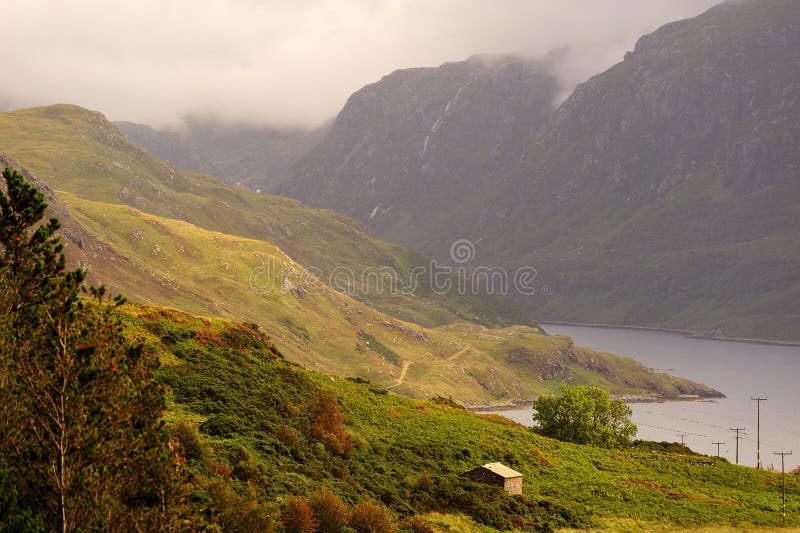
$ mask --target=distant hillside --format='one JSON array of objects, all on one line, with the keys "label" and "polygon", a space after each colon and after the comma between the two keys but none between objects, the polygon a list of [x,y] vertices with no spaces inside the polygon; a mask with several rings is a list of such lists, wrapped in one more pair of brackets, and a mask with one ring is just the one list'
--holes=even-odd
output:
[{"label": "distant hillside", "polygon": [[179,131],[162,131],[140,124],[120,121],[114,123],[131,142],[162,159],[167,160],[180,170],[197,172],[215,176],[225,181],[255,190],[268,192],[285,179],[292,165],[319,142],[327,130],[327,126],[312,130],[285,129],[226,123],[209,119],[205,120],[189,117]]},{"label": "distant hillside", "polygon": [[[395,73],[353,95],[324,141],[301,161],[280,191],[357,217],[380,234],[438,258],[448,260],[451,242],[464,237],[476,245],[476,260],[466,265],[532,266],[538,271],[537,286],[548,293],[518,299],[537,319],[679,328],[722,336],[800,341],[800,84],[800,13],[794,0],[728,1],[693,19],[671,23],[640,40],[624,61],[583,84],[552,114],[546,104],[554,85],[546,70],[527,70],[513,62],[496,70],[482,71],[470,62]],[[431,82],[456,71],[465,74],[451,85]],[[475,72],[485,72],[484,83],[465,86]],[[425,154],[412,164],[412,145]],[[462,85],[459,99],[443,112]]]},{"label": "distant hillside", "polygon": [[541,393],[555,390],[559,381],[597,384],[617,394],[642,394],[673,399],[681,395],[716,396],[714,390],[688,381],[653,372],[632,360],[575,347],[568,338],[546,336],[540,329],[521,326],[490,330],[462,321],[434,329],[396,320],[325,286],[273,244],[200,229],[191,224],[145,214],[130,207],[92,202],[61,193],[60,204],[67,207],[72,219],[115,254],[113,268],[92,268],[96,278],[113,284],[136,301],[165,305],[211,316],[221,316],[256,323],[282,346],[282,350],[291,360],[328,373],[365,378],[407,396],[419,398],[446,395],[463,402],[482,403],[531,399]]}]

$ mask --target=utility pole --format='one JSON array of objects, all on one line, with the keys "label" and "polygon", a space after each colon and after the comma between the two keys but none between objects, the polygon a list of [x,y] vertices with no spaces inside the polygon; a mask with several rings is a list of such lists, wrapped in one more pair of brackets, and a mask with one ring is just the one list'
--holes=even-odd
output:
[{"label": "utility pole", "polygon": [[726,443],[724,442],[713,442],[711,443],[717,446],[717,457],[720,457],[720,445],[722,445]]},{"label": "utility pole", "polygon": [[740,432],[742,432],[746,429],[737,427],[735,428],[730,428],[730,430],[735,432],[736,434],[736,456],[735,454],[736,459],[736,463],[738,466],[739,462],[739,446]]},{"label": "utility pole", "polygon": [[762,466],[760,451],[760,403],[768,399],[765,397],[751,397],[751,400],[757,402],[757,468],[761,470]]},{"label": "utility pole", "polygon": [[774,452],[774,455],[781,455],[782,475],[783,494],[783,498],[782,521],[785,526],[786,510],[786,495],[785,472],[785,455],[792,455],[792,451],[786,452],[782,451],[780,452]]},{"label": "utility pole", "polygon": [[681,439],[681,445],[684,446],[685,446],[685,437],[689,435],[685,433],[680,433],[676,436],[679,436]]}]

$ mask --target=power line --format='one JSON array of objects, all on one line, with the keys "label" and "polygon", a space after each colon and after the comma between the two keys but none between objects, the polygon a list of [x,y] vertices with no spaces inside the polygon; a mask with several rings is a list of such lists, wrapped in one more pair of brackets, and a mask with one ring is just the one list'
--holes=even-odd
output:
[{"label": "power line", "polygon": [[735,438],[736,440],[736,463],[738,466],[739,462],[739,446],[740,432],[742,432],[746,429],[737,427],[735,428],[730,428],[730,430],[735,432],[736,434]]},{"label": "power line", "polygon": [[[635,425],[640,426],[672,432],[677,433],[675,434],[681,433],[679,429],[661,426],[652,425],[644,423],[638,422]],[[685,435],[690,436],[695,436],[708,438],[710,436],[702,434],[689,432],[685,432]]]},{"label": "power line", "polygon": [[713,442],[711,443],[717,446],[717,457],[720,457],[720,446],[726,444],[723,440],[722,442]]},{"label": "power line", "polygon": [[768,399],[765,397],[751,397],[751,400],[757,402],[757,464],[757,468],[760,469],[762,468],[761,458],[760,451],[760,403]]},{"label": "power line", "polygon": [[782,492],[782,499],[783,503],[782,514],[782,521],[785,526],[786,510],[786,494],[785,471],[785,456],[792,455],[792,451],[787,452],[783,451],[779,452],[774,452],[774,455],[781,455],[781,463],[782,483],[783,487]]}]

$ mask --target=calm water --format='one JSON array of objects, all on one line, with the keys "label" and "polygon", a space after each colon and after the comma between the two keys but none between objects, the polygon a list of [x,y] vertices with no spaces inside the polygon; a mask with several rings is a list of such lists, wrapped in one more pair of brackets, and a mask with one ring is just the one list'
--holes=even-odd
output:
[{"label": "calm water", "polygon": [[[800,347],[773,346],[723,341],[694,339],[677,334],[623,329],[548,325],[544,328],[551,334],[568,335],[579,345],[594,349],[633,357],[647,366],[707,384],[725,394],[727,398],[710,402],[679,402],[632,404],[634,419],[639,428],[638,438],[660,441],[680,442],[679,434],[684,433],[685,444],[698,452],[716,455],[714,441],[725,442],[720,448],[721,455],[735,461],[735,434],[728,428],[735,427],[747,428],[739,443],[739,463],[756,466],[756,402],[750,400],[751,396],[764,396],[769,399],[761,404],[761,446],[762,464],[780,469],[780,458],[773,455],[774,451],[793,450],[795,455],[786,457],[787,469],[796,467],[800,462]],[[531,425],[531,410],[507,411],[501,414],[525,424]]]}]

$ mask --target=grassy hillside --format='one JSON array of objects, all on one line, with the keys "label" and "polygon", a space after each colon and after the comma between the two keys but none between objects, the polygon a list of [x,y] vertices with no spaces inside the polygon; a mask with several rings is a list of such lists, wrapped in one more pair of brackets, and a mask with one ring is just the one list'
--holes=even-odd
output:
[{"label": "grassy hillside", "polygon": [[[294,260],[317,273],[322,280],[335,283],[355,297],[395,317],[429,326],[436,326],[464,319],[488,325],[504,325],[529,322],[508,300],[484,294],[437,294],[431,290],[429,276],[420,276],[414,291],[381,290],[374,278],[364,274],[370,268],[387,267],[397,274],[393,278],[399,288],[411,285],[413,267],[429,267],[428,260],[410,250],[376,239],[358,222],[333,212],[307,208],[295,200],[264,195],[230,186],[214,178],[200,174],[181,172],[128,142],[113,124],[101,114],[70,105],[55,105],[0,114],[0,151],[5,152],[54,189],[95,201],[132,206],[143,212],[186,221],[208,230],[274,243]],[[345,272],[345,277],[331,277],[334,272]]]},{"label": "grassy hillside", "polygon": [[131,207],[93,202],[62,193],[60,204],[66,207],[71,217],[119,258],[114,265],[94,274],[102,280],[108,280],[138,301],[173,307],[208,316],[221,316],[258,324],[281,345],[287,357],[310,368],[340,375],[362,377],[411,397],[451,396],[463,402],[478,403],[528,399],[555,389],[560,381],[597,384],[620,395],[648,393],[671,398],[683,394],[713,395],[715,391],[693,383],[650,371],[633,360],[574,347],[567,337],[549,337],[536,328],[524,326],[490,329],[473,323],[459,322],[436,328],[428,328],[392,318],[322,284],[273,244],[201,229],[192,224],[146,214]]},{"label": "grassy hillside", "polygon": [[[780,525],[781,475],[732,465],[723,459],[698,456],[677,445],[640,444],[628,449],[606,450],[552,441],[496,415],[475,415],[441,402],[404,399],[372,384],[310,372],[283,360],[272,342],[249,326],[150,307],[127,307],[127,334],[158,352],[164,364],[158,379],[169,388],[169,424],[182,423],[181,442],[188,444],[187,463],[195,493],[190,503],[210,515],[225,507],[217,500],[221,484],[267,507],[283,503],[288,495],[304,495],[326,486],[350,504],[370,498],[388,505],[397,519],[419,514],[444,530],[487,531],[520,528],[594,527],[633,530],[688,530],[703,526],[764,527]],[[457,475],[478,465],[498,460],[525,474],[524,496],[517,497],[460,480]],[[788,525],[797,526],[799,486],[793,475],[788,481]],[[320,423],[330,418],[342,420],[321,432]]]}]

